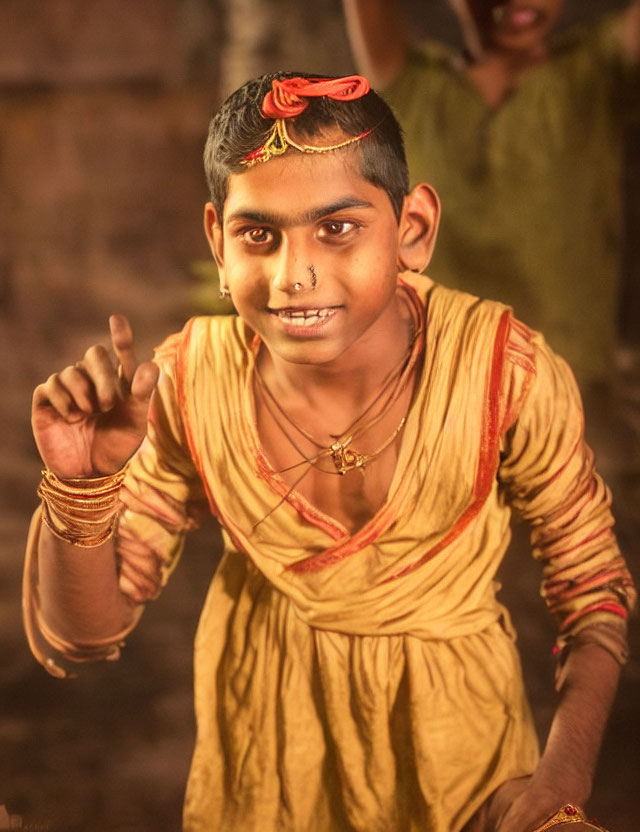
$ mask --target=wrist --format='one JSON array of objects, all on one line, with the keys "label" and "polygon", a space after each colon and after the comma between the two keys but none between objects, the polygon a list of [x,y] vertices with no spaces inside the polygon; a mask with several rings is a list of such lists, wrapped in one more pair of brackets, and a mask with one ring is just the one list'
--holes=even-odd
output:
[{"label": "wrist", "polygon": [[571,804],[579,806],[585,805],[591,795],[592,789],[592,777],[580,770],[579,765],[564,761],[555,761],[545,760],[544,754],[533,777],[532,781],[541,792],[554,798],[559,807],[562,804]]},{"label": "wrist", "polygon": [[43,506],[42,519],[53,535],[72,545],[87,548],[99,546],[112,536],[120,507],[119,498],[120,487],[126,474],[126,468],[116,474],[94,478],[61,479],[51,471],[45,469],[38,491]]},{"label": "wrist", "polygon": [[577,830],[586,830],[600,832],[608,832],[605,828],[601,826],[594,821],[588,819],[583,810],[578,806],[569,803],[564,805],[545,821],[534,829],[533,832],[553,832],[553,830],[565,830],[569,824],[577,824]]}]

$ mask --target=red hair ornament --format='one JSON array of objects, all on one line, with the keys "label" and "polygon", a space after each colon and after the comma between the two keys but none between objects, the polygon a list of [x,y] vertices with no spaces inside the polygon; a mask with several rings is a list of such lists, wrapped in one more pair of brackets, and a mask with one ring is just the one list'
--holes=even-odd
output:
[{"label": "red hair ornament", "polygon": [[281,80],[274,79],[272,83],[272,90],[265,95],[261,110],[264,117],[276,119],[294,117],[301,114],[307,107],[309,98],[327,97],[335,100],[350,101],[358,99],[367,94],[370,90],[369,82],[363,77],[358,75],[353,75],[340,78],[330,79],[315,78],[309,79],[294,77]]},{"label": "red hair ornament", "polygon": [[288,132],[285,120],[300,115],[307,107],[311,98],[327,97],[338,101],[351,101],[364,97],[370,90],[369,82],[363,76],[354,75],[333,79],[292,77],[280,80],[273,79],[272,88],[264,97],[261,109],[262,117],[275,119],[272,130],[264,144],[244,157],[242,164],[248,167],[284,153],[291,146],[303,153],[323,153],[338,149],[358,141],[370,134],[374,128],[336,144],[324,146],[316,146],[299,143],[292,139]]}]

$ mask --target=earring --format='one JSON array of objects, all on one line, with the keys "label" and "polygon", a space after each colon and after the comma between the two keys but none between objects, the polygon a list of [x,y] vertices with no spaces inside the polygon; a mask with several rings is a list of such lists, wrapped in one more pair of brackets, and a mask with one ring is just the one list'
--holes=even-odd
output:
[{"label": "earring", "polygon": [[225,286],[220,285],[220,289],[219,294],[221,300],[226,299],[230,297],[230,293],[229,289]]}]

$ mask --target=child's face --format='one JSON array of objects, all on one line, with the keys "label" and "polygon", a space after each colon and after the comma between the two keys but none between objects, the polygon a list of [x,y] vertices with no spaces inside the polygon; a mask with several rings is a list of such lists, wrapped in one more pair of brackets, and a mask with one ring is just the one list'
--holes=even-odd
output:
[{"label": "child's face", "polygon": [[391,306],[395,303],[398,270],[399,228],[388,194],[363,178],[358,169],[358,153],[352,149],[317,155],[290,152],[230,177],[222,225],[211,217],[210,241],[237,311],[274,354],[294,363],[320,364],[334,361],[360,342],[375,343],[376,335],[388,324]]},{"label": "child's face", "polygon": [[564,5],[564,0],[450,0],[452,6],[460,18],[471,15],[482,45],[486,49],[491,49],[508,52],[535,52],[544,46],[545,40],[560,14]]}]

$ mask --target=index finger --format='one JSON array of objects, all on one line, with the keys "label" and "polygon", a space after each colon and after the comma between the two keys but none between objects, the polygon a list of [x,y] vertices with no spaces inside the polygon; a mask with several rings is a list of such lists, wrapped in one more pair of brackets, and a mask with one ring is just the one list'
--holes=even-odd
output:
[{"label": "index finger", "polygon": [[109,322],[112,343],[115,354],[121,368],[120,373],[129,386],[137,367],[137,360],[135,354],[133,333],[128,320],[124,315],[115,315],[110,315]]}]

